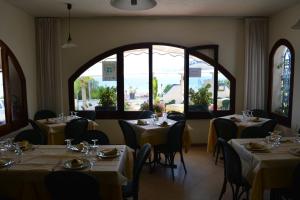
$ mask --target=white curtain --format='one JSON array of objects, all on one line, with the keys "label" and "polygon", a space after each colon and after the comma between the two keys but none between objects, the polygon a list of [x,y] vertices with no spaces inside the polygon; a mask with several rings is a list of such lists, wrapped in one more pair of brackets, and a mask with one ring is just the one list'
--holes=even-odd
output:
[{"label": "white curtain", "polygon": [[266,109],[267,89],[266,90],[267,83],[268,55],[268,19],[264,18],[249,18],[245,20],[245,99],[245,109]]},{"label": "white curtain", "polygon": [[60,27],[60,20],[55,18],[36,18],[36,39],[37,61],[37,87],[38,109],[49,109],[58,113],[59,113],[63,110],[62,89],[62,73],[61,54]]}]

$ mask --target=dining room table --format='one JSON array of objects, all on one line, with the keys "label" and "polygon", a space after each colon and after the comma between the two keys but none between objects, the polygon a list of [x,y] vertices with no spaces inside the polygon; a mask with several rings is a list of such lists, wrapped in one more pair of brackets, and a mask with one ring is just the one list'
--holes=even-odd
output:
[{"label": "dining room table", "polygon": [[[67,117],[59,118],[53,118],[37,120],[36,122],[39,127],[46,133],[47,140],[47,144],[52,145],[61,145],[65,144],[65,128],[67,123],[73,119],[79,118],[75,116],[65,116]],[[96,130],[98,125],[95,121],[89,120],[88,121],[88,130]]]},{"label": "dining room table", "polygon": [[[249,117],[248,119],[244,119],[243,116],[244,115],[236,114],[232,114],[234,115],[229,115],[221,117],[220,118],[228,119],[233,121],[237,126],[238,127],[237,138],[239,138],[241,134],[242,131],[246,128],[252,126],[257,126],[261,125],[271,119],[265,118],[261,118]],[[207,152],[212,153],[213,153],[215,145],[217,141],[217,136],[215,128],[213,124],[214,119],[211,119],[209,123],[208,137],[207,146]]]},{"label": "dining room table", "polygon": [[291,186],[293,175],[294,170],[296,166],[300,163],[300,138],[296,137],[282,137],[279,143],[276,144],[266,140],[265,138],[243,139],[233,139],[229,141],[229,142],[238,154],[241,160],[242,166],[242,172],[243,176],[247,179],[251,186],[250,195],[250,200],[264,200],[264,191],[271,189],[280,188],[287,188]]},{"label": "dining room table", "polygon": [[[176,123],[176,121],[175,120],[167,119],[163,119],[163,117],[160,117],[159,119],[155,121],[151,118],[141,120],[145,122],[144,124],[140,124],[139,125],[138,120],[126,120],[133,128],[135,130],[138,144],[141,146],[144,144],[149,143],[152,145],[166,144],[167,140],[167,134],[169,129],[172,125]],[[191,127],[186,123],[186,125],[184,129],[182,140],[182,144],[185,154],[189,151],[191,145],[191,141],[190,134]],[[168,123],[165,125],[162,123],[164,122]]]},{"label": "dining room table", "polygon": [[[97,149],[106,150],[117,148],[117,152],[116,156],[102,157],[98,156],[96,149],[90,150],[88,154],[73,150],[67,149],[65,145],[34,145],[27,150],[17,154],[13,151],[2,152],[0,161],[0,194],[14,199],[25,200],[31,200],[50,199],[50,195],[44,185],[44,179],[46,175],[53,171],[70,170],[79,170],[80,172],[89,174],[95,177],[99,182],[99,188],[101,199],[122,200],[122,186],[127,183],[127,180],[132,178],[133,160],[131,149],[124,145],[102,145]],[[84,167],[78,169],[70,168],[70,162],[74,159],[82,159],[86,161],[87,165]],[[3,165],[7,159],[12,162],[8,165]]]}]

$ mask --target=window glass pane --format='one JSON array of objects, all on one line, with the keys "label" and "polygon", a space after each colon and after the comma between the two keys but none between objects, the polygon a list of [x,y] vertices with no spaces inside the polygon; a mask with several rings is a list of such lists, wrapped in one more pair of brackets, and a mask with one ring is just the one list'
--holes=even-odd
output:
[{"label": "window glass pane", "polygon": [[74,83],[74,94],[75,110],[87,110],[108,111],[112,111],[116,110],[117,100],[117,60],[115,54],[98,62],[89,68],[76,79]]},{"label": "window glass pane", "polygon": [[155,112],[161,112],[165,110],[167,112],[171,111],[184,112],[184,49],[167,46],[155,45],[153,47],[153,104]]},{"label": "window glass pane", "polygon": [[283,116],[288,117],[289,106],[290,90],[291,68],[291,53],[289,49],[285,46],[281,45],[276,51],[274,55],[273,66],[273,72],[272,93],[272,112]]},{"label": "window glass pane", "polygon": [[199,58],[193,56],[189,56],[189,111],[194,112],[206,112],[210,110],[213,110],[213,106],[214,76],[214,67]]},{"label": "window glass pane", "polygon": [[149,103],[149,49],[134,49],[136,50],[125,51],[124,54],[124,111],[137,111],[145,109]]},{"label": "window glass pane", "polygon": [[218,88],[217,105],[217,109],[220,110],[230,110],[230,81],[220,72],[218,72]]},{"label": "window glass pane", "polygon": [[4,124],[6,123],[5,110],[4,97],[4,93],[3,76],[3,71],[2,62],[1,51],[1,47],[0,49],[0,125]]},{"label": "window glass pane", "polygon": [[23,111],[23,108],[22,103],[23,105],[22,90],[21,81],[19,75],[13,62],[12,63],[12,59],[9,55],[8,57],[9,73],[9,89],[11,104],[11,108],[12,120],[14,121],[22,119],[24,116],[22,115]]}]

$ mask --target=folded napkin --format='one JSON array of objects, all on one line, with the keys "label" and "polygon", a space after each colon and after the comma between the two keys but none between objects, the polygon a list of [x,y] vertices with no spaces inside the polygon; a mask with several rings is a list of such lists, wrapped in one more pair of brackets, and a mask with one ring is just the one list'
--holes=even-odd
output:
[{"label": "folded napkin", "polygon": [[147,125],[149,123],[147,121],[143,120],[139,120],[141,119],[137,120],[137,125]]},{"label": "folded napkin", "polygon": [[78,167],[83,166],[81,165],[85,162],[81,159],[72,159],[70,163],[71,163],[72,167]]},{"label": "folded napkin", "polygon": [[249,149],[265,149],[265,146],[262,144],[251,142],[249,142],[247,146]]},{"label": "folded napkin", "polygon": [[0,165],[4,165],[9,161],[7,159],[0,159]]},{"label": "folded napkin", "polygon": [[260,118],[258,117],[254,117],[250,120],[253,122],[261,122]]},{"label": "folded napkin", "polygon": [[168,126],[168,122],[164,121],[159,125],[162,127],[167,127]]},{"label": "folded napkin", "polygon": [[238,118],[234,117],[230,117],[230,121],[231,120],[235,122],[240,122],[242,121]]},{"label": "folded napkin", "polygon": [[24,151],[28,150],[33,146],[28,142],[30,141],[24,140],[19,142],[18,142],[20,149],[22,149]]},{"label": "folded napkin", "polygon": [[105,156],[109,156],[116,155],[118,152],[119,151],[115,148],[107,148],[105,149],[101,149],[100,152]]}]

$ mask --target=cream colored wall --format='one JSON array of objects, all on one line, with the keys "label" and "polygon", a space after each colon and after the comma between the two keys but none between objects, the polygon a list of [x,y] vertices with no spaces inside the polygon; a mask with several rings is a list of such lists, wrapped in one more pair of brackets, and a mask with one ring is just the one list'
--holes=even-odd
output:
[{"label": "cream colored wall", "polygon": [[284,38],[288,40],[293,46],[295,51],[295,68],[294,79],[293,102],[292,123],[292,129],[298,128],[299,130],[300,126],[300,77],[300,30],[294,30],[290,27],[295,24],[300,18],[300,3],[275,15],[270,18],[269,35],[269,44],[270,50],[277,40]]},{"label": "cream colored wall", "polygon": [[[68,107],[68,79],[78,68],[92,58],[106,51],[123,45],[144,42],[162,42],[182,45],[187,47],[205,44],[219,44],[219,62],[223,65],[236,77],[237,81],[236,109],[238,111],[242,110],[243,103],[244,45],[243,20],[234,18],[214,17],[206,18],[202,17],[196,18],[144,18],[140,17],[128,18],[124,17],[120,18],[84,19],[72,19],[71,24],[71,31],[73,40],[79,47],[71,49],[64,49],[62,57],[63,61],[63,79],[64,101],[65,112]],[[192,120],[188,122],[192,128],[192,141],[195,143],[205,143],[207,140],[208,124],[208,120]],[[99,120],[100,128],[109,134],[112,142],[118,143],[122,142],[122,136],[116,120]],[[63,30],[65,30],[65,24],[63,23]],[[64,32],[63,38],[66,37]]]},{"label": "cream colored wall", "polygon": [[0,0],[0,39],[8,45],[17,58],[21,66],[24,73],[26,79],[27,89],[27,101],[28,107],[29,117],[33,117],[36,110],[36,72],[35,39],[35,34],[34,17],[27,14],[21,10],[9,4],[4,0]]}]

